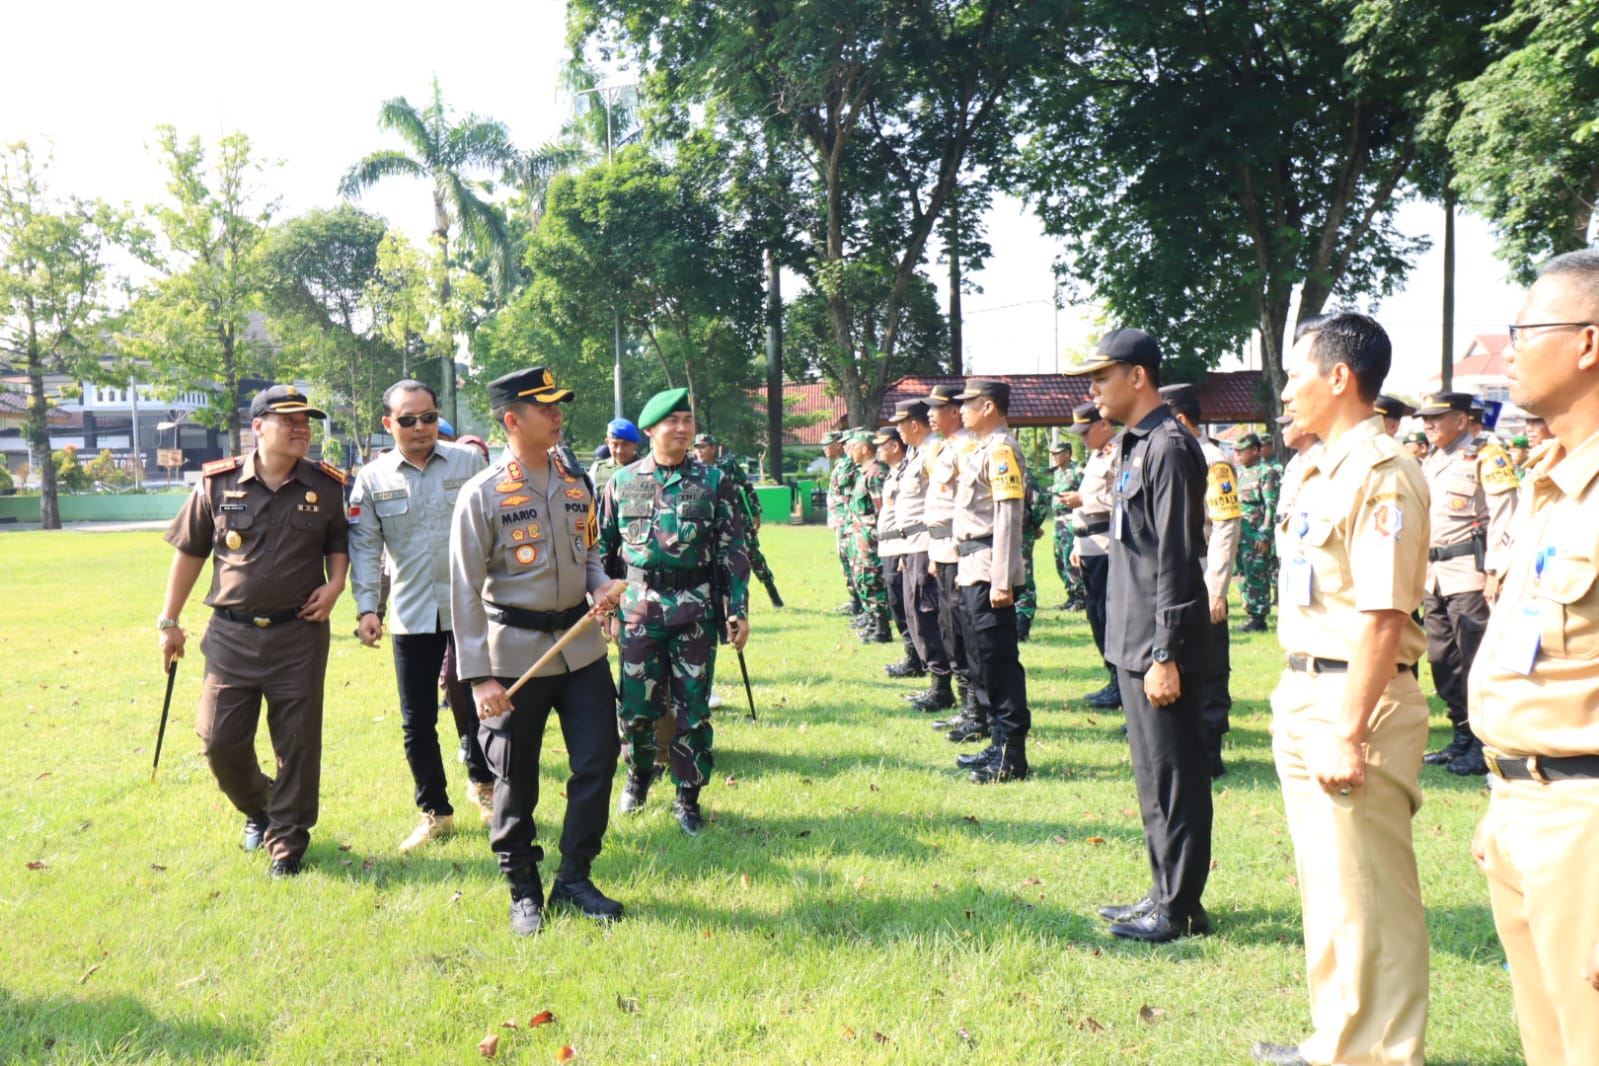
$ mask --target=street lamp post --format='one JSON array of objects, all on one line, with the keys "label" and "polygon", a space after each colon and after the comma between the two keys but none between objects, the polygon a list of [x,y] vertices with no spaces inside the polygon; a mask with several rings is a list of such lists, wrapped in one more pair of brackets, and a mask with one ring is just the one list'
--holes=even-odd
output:
[{"label": "street lamp post", "polygon": [[[606,157],[608,166],[614,162],[612,108],[623,98],[625,91],[637,88],[632,83],[602,86],[578,92],[577,97],[592,95],[603,101],[606,124]],[[622,351],[622,338],[620,308],[613,313],[614,362],[613,366],[614,418],[625,418],[623,391]]]}]

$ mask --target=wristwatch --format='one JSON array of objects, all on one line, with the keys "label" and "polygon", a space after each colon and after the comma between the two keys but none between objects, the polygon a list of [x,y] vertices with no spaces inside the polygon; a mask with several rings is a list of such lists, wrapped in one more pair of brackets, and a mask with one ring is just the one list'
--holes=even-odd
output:
[{"label": "wristwatch", "polygon": [[1164,664],[1170,662],[1172,658],[1170,650],[1162,647],[1153,648],[1152,656],[1154,663]]},{"label": "wristwatch", "polygon": [[164,617],[158,616],[156,623],[158,631],[162,631],[173,628],[175,628],[180,624],[177,620]]}]

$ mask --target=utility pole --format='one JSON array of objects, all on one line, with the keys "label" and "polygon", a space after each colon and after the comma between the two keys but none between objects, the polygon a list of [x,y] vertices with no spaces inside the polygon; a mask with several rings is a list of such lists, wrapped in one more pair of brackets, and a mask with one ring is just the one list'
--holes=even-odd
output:
[{"label": "utility pole", "polygon": [[[612,111],[617,102],[621,100],[625,92],[637,88],[632,83],[601,86],[576,93],[580,97],[591,94],[603,102],[606,125],[606,156],[608,168],[614,161],[614,138],[612,118]],[[613,329],[614,361],[613,366],[614,418],[625,418],[623,390],[621,314],[618,307],[613,313]]]}]

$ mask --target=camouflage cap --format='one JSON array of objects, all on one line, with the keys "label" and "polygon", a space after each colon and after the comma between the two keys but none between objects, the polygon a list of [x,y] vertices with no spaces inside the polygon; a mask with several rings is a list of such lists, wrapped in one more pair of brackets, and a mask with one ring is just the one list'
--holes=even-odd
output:
[{"label": "camouflage cap", "polygon": [[1241,450],[1251,447],[1261,447],[1261,438],[1255,432],[1247,432],[1238,438],[1234,443],[1236,449]]},{"label": "camouflage cap", "polygon": [[693,446],[719,446],[721,442],[710,433],[700,433],[693,440]]}]

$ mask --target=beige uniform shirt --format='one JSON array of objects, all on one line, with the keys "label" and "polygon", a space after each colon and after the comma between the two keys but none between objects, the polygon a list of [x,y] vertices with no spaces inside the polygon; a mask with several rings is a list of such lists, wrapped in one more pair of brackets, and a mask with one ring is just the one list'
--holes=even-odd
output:
[{"label": "beige uniform shirt", "polygon": [[926,530],[926,498],[929,485],[928,458],[923,447],[908,448],[906,461],[898,476],[895,504],[898,526],[904,535],[904,550],[906,554],[927,552],[929,539]]},{"label": "beige uniform shirt", "polygon": [[1242,511],[1239,496],[1236,470],[1217,445],[1208,439],[1201,439],[1200,443],[1207,469],[1205,500],[1206,515],[1204,527],[1207,548],[1204,575],[1207,591],[1212,598],[1227,596],[1241,533]]},{"label": "beige uniform shirt", "polygon": [[927,462],[928,486],[923,518],[929,528],[929,559],[941,564],[956,564],[959,558],[952,534],[961,458],[977,447],[975,436],[963,428],[950,437],[937,440],[928,450]]},{"label": "beige uniform shirt", "polygon": [[993,591],[1011,593],[1025,585],[1025,564],[1022,551],[1025,496],[1025,470],[1018,443],[1003,423],[981,439],[961,460],[957,486],[954,532],[958,555],[957,586],[967,586],[989,581]]},{"label": "beige uniform shirt", "polygon": [[[1434,449],[1421,464],[1431,491],[1431,547],[1438,548],[1468,542],[1475,527],[1485,528],[1485,571],[1497,573],[1503,569],[1510,520],[1515,509],[1519,482],[1507,453],[1497,443],[1471,440],[1464,433],[1447,449]],[[1426,588],[1445,596],[1484,589],[1487,574],[1477,569],[1474,554],[1468,553],[1428,564]]]},{"label": "beige uniform shirt", "polygon": [[[561,611],[585,603],[587,594],[608,584],[596,546],[595,502],[579,470],[565,468],[553,456],[545,471],[532,470],[508,453],[461,488],[450,536],[451,598],[459,677],[517,677],[551,647],[560,634],[508,626],[487,617],[488,603],[540,612]],[[579,669],[607,655],[599,626],[590,626],[537,675],[550,676]]]},{"label": "beige uniform shirt", "polygon": [[883,485],[881,503],[876,518],[876,527],[878,531],[878,554],[880,558],[895,558],[906,553],[905,541],[898,535],[901,524],[898,505],[900,476],[908,464],[908,458],[891,467]]},{"label": "beige uniform shirt", "polygon": [[1468,681],[1470,724],[1484,744],[1505,755],[1554,757],[1599,754],[1599,438],[1596,434],[1570,452],[1556,446],[1527,472],[1521,509],[1513,522],[1504,580]]},{"label": "beige uniform shirt", "polygon": [[[1108,522],[1115,502],[1114,497],[1112,470],[1114,463],[1114,450],[1119,434],[1098,451],[1088,457],[1079,491],[1082,505],[1071,514],[1074,528],[1088,528]],[[1103,556],[1108,554],[1109,534],[1108,527],[1105,531],[1078,537],[1075,542],[1079,554],[1083,556]]]},{"label": "beige uniform shirt", "polygon": [[[1285,491],[1277,520],[1277,546],[1280,560],[1278,636],[1285,652],[1348,662],[1357,654],[1350,641],[1360,612],[1394,609],[1411,616],[1423,601],[1428,537],[1428,490],[1418,465],[1400,443],[1386,434],[1380,417],[1374,415],[1346,433],[1331,446],[1324,444],[1303,454],[1293,496]],[[1422,627],[1409,617],[1399,643],[1397,664],[1416,664],[1427,648]]]}]

